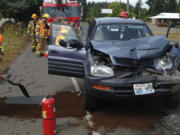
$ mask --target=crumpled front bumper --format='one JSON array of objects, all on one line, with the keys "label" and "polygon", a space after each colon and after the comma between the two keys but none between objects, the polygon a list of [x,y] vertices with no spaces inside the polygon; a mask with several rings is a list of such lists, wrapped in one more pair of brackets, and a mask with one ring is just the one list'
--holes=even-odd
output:
[{"label": "crumpled front bumper", "polygon": [[[177,76],[163,75],[153,75],[151,76],[147,76],[132,78],[128,78],[120,79],[116,78],[106,79],[100,79],[95,77],[87,76],[85,82],[86,80],[86,89],[88,93],[94,96],[101,97],[99,98],[112,99],[122,97],[136,97],[134,93],[133,84],[137,84],[152,83],[155,90],[155,93],[148,95],[151,96],[166,95],[179,92],[180,88],[180,76],[176,75]],[[96,85],[110,86],[110,90],[109,91],[101,90],[93,88],[93,85]]]}]

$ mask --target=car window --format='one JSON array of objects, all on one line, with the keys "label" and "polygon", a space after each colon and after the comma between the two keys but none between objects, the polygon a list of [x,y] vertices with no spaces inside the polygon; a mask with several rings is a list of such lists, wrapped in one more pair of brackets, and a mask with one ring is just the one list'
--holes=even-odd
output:
[{"label": "car window", "polygon": [[62,11],[65,13],[66,17],[76,17],[80,16],[80,11],[79,6],[64,6],[66,7],[62,7]]},{"label": "car window", "polygon": [[126,24],[110,24],[106,25],[99,25],[96,30],[94,37],[94,40],[98,41],[115,40],[129,40],[136,39],[144,37],[152,36],[147,26],[145,25]]},{"label": "car window", "polygon": [[76,34],[72,28],[71,26],[67,25],[56,24],[52,24],[51,28],[52,30],[51,35],[52,33],[51,37],[52,35],[52,44],[59,45],[59,41],[62,40],[68,41],[72,39],[78,40],[78,38]]},{"label": "car window", "polygon": [[65,12],[61,11],[63,12],[60,11],[59,7],[44,7],[44,13],[45,13],[49,14],[51,18],[54,17],[62,17],[60,16],[65,17]]}]

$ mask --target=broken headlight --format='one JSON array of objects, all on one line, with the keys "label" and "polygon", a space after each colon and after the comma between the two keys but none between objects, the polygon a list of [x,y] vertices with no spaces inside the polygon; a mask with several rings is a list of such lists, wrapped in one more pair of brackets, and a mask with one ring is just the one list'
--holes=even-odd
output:
[{"label": "broken headlight", "polygon": [[162,57],[157,60],[157,64],[156,69],[165,71],[169,70],[173,68],[173,63],[171,58],[167,56],[164,56]]},{"label": "broken headlight", "polygon": [[91,75],[97,77],[113,77],[114,75],[113,69],[110,67],[102,65],[103,66],[99,65],[94,65],[92,66],[91,67]]}]

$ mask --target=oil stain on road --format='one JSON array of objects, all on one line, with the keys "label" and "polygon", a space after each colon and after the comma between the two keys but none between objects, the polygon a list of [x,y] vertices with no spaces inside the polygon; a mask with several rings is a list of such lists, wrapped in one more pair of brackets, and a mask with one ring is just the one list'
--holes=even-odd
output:
[{"label": "oil stain on road", "polygon": [[[92,130],[97,130],[101,127],[104,127],[106,130],[111,131],[119,127],[132,128],[132,129],[141,130],[147,130],[152,126],[154,122],[159,121],[164,114],[164,113],[157,109],[152,105],[148,105],[148,103],[143,102],[143,99],[140,103],[138,99],[138,101],[131,101],[113,102],[106,101],[101,103],[102,105],[98,111],[91,113],[92,117],[92,121],[94,122],[94,129]],[[57,118],[59,118],[74,117],[79,119],[83,119],[86,113],[83,106],[83,95],[78,96],[78,93],[68,92],[59,92],[54,96],[56,104],[56,112]],[[5,103],[5,98],[1,98],[0,101],[0,115],[25,119],[40,118],[41,118],[41,110],[40,103],[36,104],[9,104]]]},{"label": "oil stain on road", "polygon": [[143,102],[143,98],[142,100],[134,101],[127,101],[115,102],[113,101],[109,102],[105,101],[101,107],[100,109],[93,113],[92,114],[93,118],[93,122],[96,124],[95,129],[96,130],[101,127],[105,127],[106,129],[107,130],[112,131],[112,130],[117,128],[120,127],[130,128],[138,130],[147,130],[157,121],[161,119],[165,114],[164,112],[156,108],[155,108],[151,105],[146,104]]}]

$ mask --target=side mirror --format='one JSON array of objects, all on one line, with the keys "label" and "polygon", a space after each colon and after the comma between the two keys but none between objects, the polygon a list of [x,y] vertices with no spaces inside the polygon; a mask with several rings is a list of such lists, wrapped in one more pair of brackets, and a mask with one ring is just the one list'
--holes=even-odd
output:
[{"label": "side mirror", "polygon": [[61,46],[66,47],[67,45],[67,44],[64,40],[60,40],[59,43]]},{"label": "side mirror", "polygon": [[172,46],[177,47],[175,48],[179,47],[179,43],[176,41],[169,41],[169,45]]},{"label": "side mirror", "polygon": [[72,48],[76,48],[79,49],[83,48],[83,43],[81,41],[77,40],[70,40],[70,45]]}]

